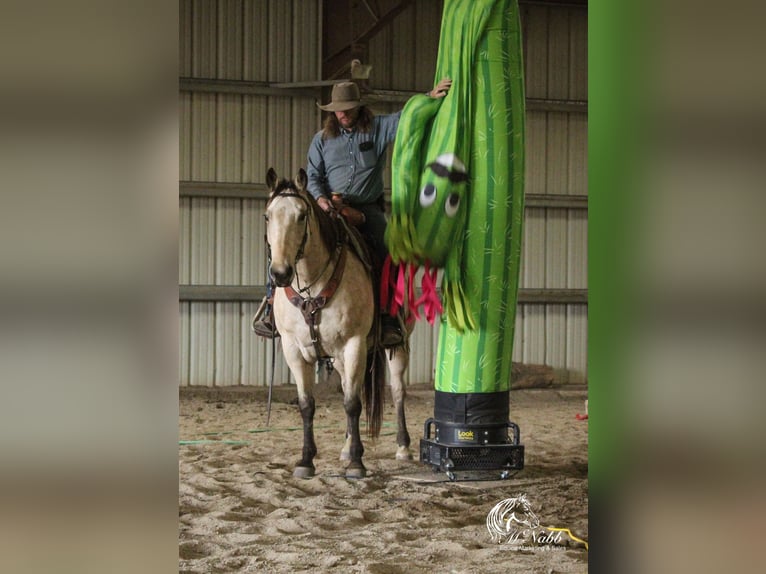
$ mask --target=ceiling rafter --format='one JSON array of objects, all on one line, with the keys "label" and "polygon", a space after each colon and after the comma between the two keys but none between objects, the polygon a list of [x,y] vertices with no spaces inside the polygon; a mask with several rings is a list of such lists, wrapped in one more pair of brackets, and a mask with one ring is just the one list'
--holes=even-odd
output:
[{"label": "ceiling rafter", "polygon": [[[415,0],[400,0],[383,11],[379,9],[377,17],[374,10],[369,5],[367,1],[363,3],[373,18],[373,23],[349,42],[325,57],[323,63],[323,79],[336,79],[348,71],[352,59],[358,59],[364,62],[366,54],[366,46],[370,39],[390,24],[400,13],[413,4]],[[334,34],[334,29],[324,30],[324,34]],[[329,10],[329,2],[325,2],[325,9]],[[336,2],[334,8],[338,9]]]}]

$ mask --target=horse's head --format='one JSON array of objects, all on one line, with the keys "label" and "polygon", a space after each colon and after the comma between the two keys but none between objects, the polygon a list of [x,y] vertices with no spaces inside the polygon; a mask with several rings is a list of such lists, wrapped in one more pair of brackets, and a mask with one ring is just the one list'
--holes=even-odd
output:
[{"label": "horse's head", "polygon": [[508,504],[504,514],[504,518],[506,522],[506,528],[510,530],[512,523],[514,523],[531,528],[537,528],[539,525],[539,519],[532,509],[531,504],[524,493],[519,496],[508,500]]},{"label": "horse's head", "polygon": [[292,282],[297,261],[302,257],[309,232],[309,219],[311,212],[311,205],[306,191],[307,177],[305,170],[300,169],[294,180],[279,179],[274,168],[269,168],[266,177],[266,182],[270,190],[270,196],[265,209],[266,229],[266,238],[270,248],[270,265],[269,272],[277,286],[284,287]]}]

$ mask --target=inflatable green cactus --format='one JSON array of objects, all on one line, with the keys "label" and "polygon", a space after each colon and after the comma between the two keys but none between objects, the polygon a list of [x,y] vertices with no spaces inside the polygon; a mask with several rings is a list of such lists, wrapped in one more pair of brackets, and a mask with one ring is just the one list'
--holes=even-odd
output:
[{"label": "inflatable green cactus", "polygon": [[444,268],[440,294],[444,309],[437,354],[435,390],[451,393],[485,393],[509,390],[521,246],[524,193],[524,90],[520,24],[517,0],[445,0],[435,78],[451,77],[453,84],[445,99],[415,96],[404,107],[394,147],[392,181],[392,212],[386,237],[393,263]]}]

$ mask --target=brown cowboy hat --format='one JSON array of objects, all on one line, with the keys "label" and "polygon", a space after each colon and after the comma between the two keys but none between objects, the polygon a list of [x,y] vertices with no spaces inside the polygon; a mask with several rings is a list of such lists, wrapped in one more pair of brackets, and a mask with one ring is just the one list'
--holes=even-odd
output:
[{"label": "brown cowboy hat", "polygon": [[320,109],[331,112],[340,111],[345,111],[361,106],[360,92],[356,83],[352,82],[341,82],[333,86],[331,98],[331,103],[324,105],[319,105]]}]

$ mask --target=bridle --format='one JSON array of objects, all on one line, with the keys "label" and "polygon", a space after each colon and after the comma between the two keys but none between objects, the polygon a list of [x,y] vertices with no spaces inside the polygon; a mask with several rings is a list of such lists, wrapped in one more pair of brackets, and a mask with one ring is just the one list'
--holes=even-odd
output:
[{"label": "bridle", "polygon": [[[310,206],[307,199],[298,192],[291,190],[285,191],[280,191],[270,198],[266,207],[267,211],[272,202],[278,198],[289,197],[294,197],[300,199],[304,204],[307,209],[307,212],[310,212]],[[296,264],[303,257],[308,235],[308,227],[309,217],[307,216],[304,222],[304,226],[302,238],[297,251],[295,259]],[[266,240],[268,248],[268,255],[269,263],[271,260],[271,246],[268,240],[268,235],[267,233]],[[269,222],[268,215],[265,215],[267,226]]]},{"label": "bridle", "polygon": [[[332,359],[322,349],[317,329],[321,309],[325,306],[335,293],[340,283],[345,268],[346,256],[346,243],[338,236],[334,252],[330,254],[324,266],[311,283],[303,287],[300,286],[300,277],[296,270],[295,275],[298,288],[297,292],[290,284],[283,288],[288,299],[293,305],[301,310],[305,321],[309,329],[312,342],[314,346],[318,360],[324,362],[329,373],[333,370]],[[267,204],[266,209],[276,199],[280,197],[295,197],[301,200],[306,207],[308,215],[313,213],[313,208],[307,198],[297,191],[289,189],[275,193]],[[317,295],[312,297],[309,291],[324,274],[334,260],[335,264],[332,275],[322,290]],[[308,237],[310,216],[305,217],[303,235],[295,259],[295,264],[304,257],[304,252]],[[267,239],[269,263],[271,260],[271,247]]]}]

